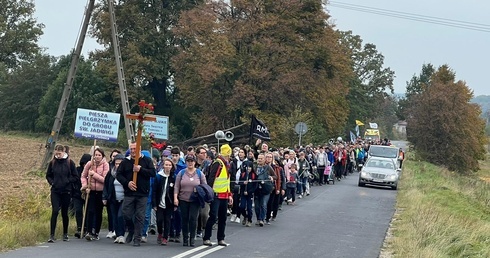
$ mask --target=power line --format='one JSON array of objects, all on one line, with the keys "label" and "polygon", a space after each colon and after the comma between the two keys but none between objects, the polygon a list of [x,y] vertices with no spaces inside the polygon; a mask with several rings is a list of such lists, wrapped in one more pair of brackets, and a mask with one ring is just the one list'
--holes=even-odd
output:
[{"label": "power line", "polygon": [[335,7],[356,11],[375,14],[385,16],[403,19],[422,22],[440,25],[445,26],[465,29],[484,32],[490,32],[490,25],[479,23],[469,22],[430,16],[410,13],[405,12],[401,12],[384,9],[365,6],[345,3],[341,3],[334,1],[330,1],[330,6]]}]

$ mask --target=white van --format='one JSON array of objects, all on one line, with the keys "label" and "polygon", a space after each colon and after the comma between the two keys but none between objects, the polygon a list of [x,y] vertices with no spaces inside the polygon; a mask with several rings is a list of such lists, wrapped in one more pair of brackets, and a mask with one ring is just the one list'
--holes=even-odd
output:
[{"label": "white van", "polygon": [[370,145],[368,152],[368,157],[379,157],[388,158],[392,159],[399,168],[399,150],[397,147],[381,145]]}]

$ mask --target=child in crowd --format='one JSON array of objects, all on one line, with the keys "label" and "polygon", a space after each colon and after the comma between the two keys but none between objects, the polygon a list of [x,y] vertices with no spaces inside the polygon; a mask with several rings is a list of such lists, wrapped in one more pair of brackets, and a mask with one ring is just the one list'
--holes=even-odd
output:
[{"label": "child in crowd", "polygon": [[294,163],[290,165],[290,172],[287,184],[286,183],[287,189],[286,191],[287,201],[288,206],[289,204],[294,205],[295,201],[296,185],[298,180],[297,165]]}]

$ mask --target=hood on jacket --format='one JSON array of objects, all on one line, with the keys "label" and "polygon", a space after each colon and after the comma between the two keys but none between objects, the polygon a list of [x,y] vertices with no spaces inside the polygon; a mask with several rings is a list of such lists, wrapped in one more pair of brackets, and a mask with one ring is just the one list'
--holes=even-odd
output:
[{"label": "hood on jacket", "polygon": [[79,162],[80,166],[82,166],[82,167],[86,165],[91,159],[91,155],[86,153],[87,154],[83,154]]}]

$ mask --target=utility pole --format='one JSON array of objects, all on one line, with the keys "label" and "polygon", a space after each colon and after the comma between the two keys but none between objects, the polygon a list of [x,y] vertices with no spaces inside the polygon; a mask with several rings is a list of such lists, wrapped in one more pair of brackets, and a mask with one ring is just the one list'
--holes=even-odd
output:
[{"label": "utility pole", "polygon": [[73,53],[70,67],[65,85],[62,96],[55,119],[50,136],[48,138],[45,145],[46,150],[44,158],[41,164],[41,169],[45,169],[47,167],[47,163],[52,159],[53,155],[54,148],[57,142],[63,119],[70,96],[81,53],[87,30],[94,6],[95,0],[90,0],[87,7],[85,11],[85,16],[76,47]]},{"label": "utility pole", "polygon": [[[115,58],[118,77],[118,81],[120,92],[121,97],[123,114],[129,114],[130,110],[127,92],[126,88],[125,77],[123,67],[119,41],[118,36],[113,0],[108,0],[108,4],[110,16],[110,20],[113,46]],[[125,124],[125,128],[128,144],[135,141],[133,124],[129,119],[123,116]]]},{"label": "utility pole", "polygon": [[[48,162],[52,159],[54,148],[57,142],[63,119],[70,96],[82,49],[88,28],[90,20],[94,7],[95,0],[90,0],[85,11],[85,14],[82,27],[76,47],[72,57],[71,65],[68,74],[63,93],[51,133],[47,140],[45,145],[46,151],[44,158],[41,164],[41,169],[46,169]],[[108,0],[108,4],[110,17],[111,32],[117,70],[119,86],[123,111],[124,115],[129,114],[129,104],[125,81],[124,73],[117,29],[113,0]],[[124,116],[126,134],[128,142],[135,141],[133,124],[131,123],[129,119]]]}]

